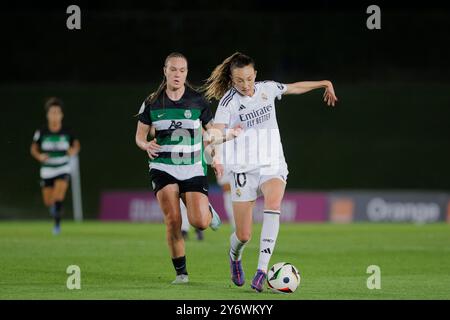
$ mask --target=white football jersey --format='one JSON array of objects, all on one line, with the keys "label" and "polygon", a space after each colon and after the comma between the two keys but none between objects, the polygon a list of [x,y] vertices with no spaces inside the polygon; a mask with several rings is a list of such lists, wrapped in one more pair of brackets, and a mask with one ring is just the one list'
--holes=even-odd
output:
[{"label": "white football jersey", "polygon": [[[246,172],[257,168],[275,170],[281,166],[286,166],[275,110],[275,98],[281,99],[281,96],[287,89],[286,85],[272,81],[255,82],[255,91],[252,97],[241,95],[237,90],[233,88],[227,91],[220,101],[216,112],[214,121],[215,123],[224,124],[229,128],[233,128],[239,125],[243,128],[243,132],[230,143],[224,144],[222,148],[222,158],[226,167],[232,171],[237,172]],[[269,172],[262,174],[272,174]]]}]

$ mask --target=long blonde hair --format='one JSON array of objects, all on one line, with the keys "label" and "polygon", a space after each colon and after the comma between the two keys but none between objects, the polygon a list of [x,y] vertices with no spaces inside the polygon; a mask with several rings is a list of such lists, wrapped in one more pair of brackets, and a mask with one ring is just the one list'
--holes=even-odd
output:
[{"label": "long blonde hair", "polygon": [[205,92],[205,97],[209,100],[213,99],[220,100],[226,92],[228,90],[232,87],[231,78],[231,73],[234,68],[241,68],[250,65],[255,66],[254,60],[248,56],[239,52],[235,52],[235,53],[225,59],[222,63],[215,67],[210,76],[205,82],[205,84],[201,87],[201,91]]}]

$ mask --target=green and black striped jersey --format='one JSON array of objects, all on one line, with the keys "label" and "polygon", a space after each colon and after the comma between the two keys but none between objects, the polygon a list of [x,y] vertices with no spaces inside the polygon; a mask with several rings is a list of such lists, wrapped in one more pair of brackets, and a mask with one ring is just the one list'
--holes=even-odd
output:
[{"label": "green and black striped jersey", "polygon": [[70,130],[63,126],[58,132],[51,132],[47,126],[41,129],[36,130],[33,138],[33,142],[37,143],[41,153],[45,153],[48,154],[49,158],[41,164],[40,175],[42,179],[50,179],[62,174],[70,174],[70,167],[69,162],[70,158],[67,152],[72,145],[75,139],[76,139]]},{"label": "green and black striped jersey", "polygon": [[142,105],[139,111],[139,122],[155,127],[156,141],[161,147],[157,157],[153,160],[149,160],[149,167],[167,172],[179,180],[184,180],[189,179],[195,176],[205,176],[207,172],[203,151],[202,128],[214,118],[209,105],[202,95],[189,87],[185,87],[185,92],[179,101],[174,101],[170,100],[165,91],[151,104],[146,100]]}]

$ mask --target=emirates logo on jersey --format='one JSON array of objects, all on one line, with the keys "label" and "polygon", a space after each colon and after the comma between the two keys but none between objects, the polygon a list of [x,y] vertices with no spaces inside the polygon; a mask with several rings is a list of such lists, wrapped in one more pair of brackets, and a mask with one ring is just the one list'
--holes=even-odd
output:
[{"label": "emirates logo on jersey", "polygon": [[266,105],[268,106],[261,107],[250,112],[245,114],[240,114],[239,116],[241,121],[245,121],[253,119],[270,113],[272,109],[272,106],[270,105]]}]

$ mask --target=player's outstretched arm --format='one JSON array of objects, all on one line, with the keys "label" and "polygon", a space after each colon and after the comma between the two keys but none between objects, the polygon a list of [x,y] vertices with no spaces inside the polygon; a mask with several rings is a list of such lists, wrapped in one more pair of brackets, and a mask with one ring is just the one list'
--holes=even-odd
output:
[{"label": "player's outstretched arm", "polygon": [[283,94],[302,94],[310,91],[316,89],[325,88],[323,97],[328,106],[334,106],[338,99],[335,94],[334,90],[333,85],[330,80],[324,80],[322,81],[304,81],[287,84],[287,91]]}]

